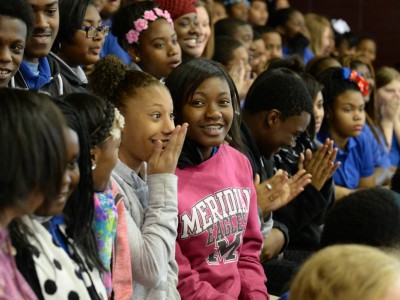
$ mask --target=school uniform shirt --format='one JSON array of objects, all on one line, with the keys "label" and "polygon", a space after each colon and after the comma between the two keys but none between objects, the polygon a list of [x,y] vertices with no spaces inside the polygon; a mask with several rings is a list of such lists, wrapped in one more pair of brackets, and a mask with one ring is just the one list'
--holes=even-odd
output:
[{"label": "school uniform shirt", "polygon": [[257,212],[257,199],[254,187],[251,165],[244,155],[228,145],[221,145],[215,155],[202,163],[175,170],[178,177],[178,233],[176,247],[176,258],[179,268],[179,277],[178,290],[183,299],[200,300],[215,299],[269,299],[265,284],[266,278],[259,260],[260,249],[263,242]]},{"label": "school uniform shirt", "polygon": [[391,164],[389,154],[387,150],[385,145],[383,133],[377,128],[375,128],[378,133],[380,140],[380,141],[377,140],[373,134],[371,128],[367,125],[369,124],[365,124],[363,128],[362,132],[365,133],[370,144],[372,150],[374,163],[374,167],[380,167],[384,168],[389,169]]},{"label": "school uniform shirt", "polygon": [[397,168],[400,162],[400,147],[396,137],[394,133],[393,134],[392,141],[390,151],[390,162],[393,167]]},{"label": "school uniform shirt", "polygon": [[[346,146],[346,150],[341,150],[336,144],[333,146],[339,148],[335,162],[340,160],[341,164],[334,174],[333,178],[336,185],[352,189],[358,189],[360,178],[372,176],[374,171],[373,153],[370,144],[370,142],[365,134],[362,132],[358,137],[350,137]],[[332,138],[328,135],[319,134],[318,138],[321,142],[325,141],[327,137]]]}]

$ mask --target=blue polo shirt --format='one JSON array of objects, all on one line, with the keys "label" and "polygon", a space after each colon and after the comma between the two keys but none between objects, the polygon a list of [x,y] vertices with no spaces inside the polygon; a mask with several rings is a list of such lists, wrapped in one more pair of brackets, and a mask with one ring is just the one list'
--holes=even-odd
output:
[{"label": "blue polo shirt", "polygon": [[[302,60],[303,58],[304,65],[305,65],[315,56],[312,51],[308,48],[306,48],[303,55]],[[282,46],[282,53],[284,58],[286,58],[294,54],[290,49],[285,46]]]},{"label": "blue polo shirt", "polygon": [[374,167],[380,167],[384,168],[389,169],[391,164],[389,156],[389,152],[387,150],[386,145],[384,141],[383,133],[378,129],[376,129],[378,133],[380,140],[380,142],[376,139],[370,127],[366,124],[363,128],[362,132],[366,135],[367,139],[368,140],[372,150],[374,163]]},{"label": "blue polo shirt", "polygon": [[[336,160],[341,162],[341,164],[335,173],[333,177],[336,185],[352,189],[358,189],[360,178],[372,176],[374,172],[374,163],[372,149],[370,143],[366,134],[362,132],[357,138],[353,137],[349,138],[345,152],[339,148]],[[324,136],[319,134],[318,138],[321,142],[325,141],[327,137],[331,138],[328,133]],[[334,147],[338,147],[335,143]]]},{"label": "blue polo shirt", "polygon": [[390,159],[391,165],[397,168],[400,162],[400,147],[395,135],[394,131],[392,141],[390,152]]},{"label": "blue polo shirt", "polygon": [[[112,54],[115,55],[122,60],[125,64],[129,65],[132,61],[132,60],[129,54],[125,51],[121,47],[118,42],[118,38],[110,31],[108,35],[106,36],[105,41],[100,54],[100,57],[104,57],[104,56]],[[103,25],[105,25],[112,26],[112,22],[108,20],[109,21],[103,21]]]}]

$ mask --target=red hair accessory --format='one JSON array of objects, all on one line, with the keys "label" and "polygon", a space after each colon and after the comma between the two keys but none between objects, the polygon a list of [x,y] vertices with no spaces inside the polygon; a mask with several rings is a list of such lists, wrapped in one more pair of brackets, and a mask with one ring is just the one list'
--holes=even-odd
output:
[{"label": "red hair accessory", "polygon": [[361,92],[363,96],[365,96],[369,95],[370,92],[369,85],[368,81],[363,78],[360,74],[353,70],[343,67],[342,70],[344,80],[345,79],[351,82],[352,82],[356,83]]}]

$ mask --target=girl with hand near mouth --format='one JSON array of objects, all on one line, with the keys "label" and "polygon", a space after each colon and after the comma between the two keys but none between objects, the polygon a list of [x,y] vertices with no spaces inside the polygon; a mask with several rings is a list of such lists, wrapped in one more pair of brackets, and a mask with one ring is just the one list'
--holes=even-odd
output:
[{"label": "girl with hand near mouth", "polygon": [[188,131],[176,172],[178,179],[178,235],[176,245],[176,257],[179,267],[179,278],[178,289],[183,299],[269,299],[264,283],[266,279],[259,260],[262,238],[257,212],[257,199],[253,181],[252,168],[247,158],[234,148],[240,148],[239,116],[240,110],[239,96],[232,79],[220,64],[201,58],[191,60],[175,69],[166,80],[166,85],[170,90],[174,103],[177,121],[189,123]]},{"label": "girl with hand near mouth", "polygon": [[178,41],[173,22],[168,11],[158,8],[156,3],[149,1],[142,1],[137,3],[128,4],[118,11],[113,20],[112,33],[118,37],[118,42],[123,49],[128,53],[132,59],[131,68],[141,70],[159,79],[165,78],[177,66],[181,63],[181,50]]},{"label": "girl with hand near mouth", "polygon": [[66,146],[66,157],[63,161],[65,169],[57,195],[51,198],[47,198],[44,203],[35,210],[32,218],[26,216],[22,218],[21,222],[13,222],[11,229],[13,244],[17,250],[16,260],[19,269],[29,283],[39,299],[60,299],[64,298],[87,299],[106,299],[107,295],[100,274],[104,269],[99,257],[93,228],[94,208],[92,178],[90,166],[89,141],[86,127],[72,107],[64,102],[58,101],[57,104],[63,113],[68,125],[65,129],[63,134]]},{"label": "girl with hand near mouth", "polygon": [[320,74],[317,78],[325,87],[322,91],[324,102],[324,108],[325,114],[320,131],[317,138],[323,143],[328,137],[335,142],[335,146],[339,149],[335,160],[342,162],[333,176],[336,187],[336,200],[340,199],[344,196],[359,188],[366,188],[375,186],[373,155],[366,135],[362,131],[365,124],[365,105],[363,94],[368,93],[368,82],[357,73],[346,68],[329,68]]},{"label": "girl with hand near mouth", "polygon": [[177,162],[186,133],[187,124],[174,126],[173,104],[169,91],[160,81],[147,73],[129,69],[117,58],[113,56],[107,56],[96,63],[93,71],[89,77],[89,87],[93,93],[112,102],[121,112],[125,119],[125,125],[121,138],[121,143],[119,151],[119,160],[112,174],[126,207],[127,237],[129,242],[133,283],[134,299],[180,299],[176,288],[178,271],[175,259],[175,242],[177,231],[177,178],[174,174]]},{"label": "girl with hand near mouth", "polygon": [[56,58],[60,66],[61,73],[66,79],[70,86],[69,93],[74,92],[86,92],[87,78],[85,73],[82,68],[93,64],[100,59],[100,54],[105,38],[108,34],[109,30],[109,26],[103,26],[101,18],[95,6],[88,0],[82,0],[78,1],[72,0],[59,0],[60,18],[60,22],[58,34],[52,48],[53,52],[57,54]]}]

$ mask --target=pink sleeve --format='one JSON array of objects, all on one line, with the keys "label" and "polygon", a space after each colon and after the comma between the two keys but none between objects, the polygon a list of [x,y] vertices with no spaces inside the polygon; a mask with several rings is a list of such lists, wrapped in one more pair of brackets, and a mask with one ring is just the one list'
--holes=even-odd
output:
[{"label": "pink sleeve", "polygon": [[257,206],[257,198],[253,182],[250,183],[252,188],[250,201],[247,225],[243,238],[243,243],[238,264],[239,272],[241,279],[241,292],[239,296],[239,300],[251,300],[270,299],[265,285],[266,277],[262,266],[259,260],[259,257],[263,241],[260,226],[258,219]]},{"label": "pink sleeve", "polygon": [[212,285],[205,281],[200,280],[198,272],[192,269],[190,263],[186,257],[181,252],[179,244],[176,241],[176,260],[178,264],[179,270],[179,275],[178,290],[180,294],[182,299],[201,300],[234,300],[234,298],[229,295],[223,294],[218,291],[212,287]]}]

